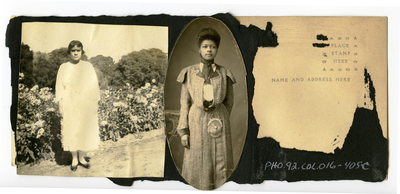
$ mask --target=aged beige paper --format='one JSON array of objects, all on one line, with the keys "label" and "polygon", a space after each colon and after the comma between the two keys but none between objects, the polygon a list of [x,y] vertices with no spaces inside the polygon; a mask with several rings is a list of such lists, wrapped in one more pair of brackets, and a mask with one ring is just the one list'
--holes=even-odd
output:
[{"label": "aged beige paper", "polygon": [[247,25],[251,24],[264,29],[268,21],[273,24],[272,30],[277,34],[279,46],[272,48],[259,48],[254,62],[255,92],[253,104],[255,117],[260,126],[258,138],[271,137],[280,143],[281,147],[312,151],[319,151],[330,153],[342,146],[353,120],[354,113],[357,107],[372,109],[373,105],[368,95],[369,90],[364,83],[364,73],[365,69],[370,75],[376,92],[376,107],[383,135],[387,139],[387,92],[387,17],[381,17],[237,17],[242,24]]},{"label": "aged beige paper", "polygon": [[[114,177],[164,177],[165,142],[163,103],[163,84],[167,62],[168,44],[168,27],[117,25],[106,25],[75,23],[55,23],[34,22],[22,24],[21,46],[21,61],[16,139],[16,161],[18,174],[29,175]],[[77,63],[73,57],[75,52],[82,54]],[[69,48],[74,39],[78,41],[84,46],[76,45]],[[73,165],[74,157],[79,158],[79,165]],[[89,135],[89,129],[99,130],[93,135]],[[57,96],[64,89],[65,95]],[[93,111],[86,111],[93,107]],[[81,123],[80,127],[75,123]]]}]

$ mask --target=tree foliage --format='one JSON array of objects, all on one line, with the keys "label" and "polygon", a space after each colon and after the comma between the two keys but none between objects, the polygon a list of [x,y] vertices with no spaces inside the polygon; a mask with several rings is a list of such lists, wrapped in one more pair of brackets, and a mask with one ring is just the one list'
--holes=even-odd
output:
[{"label": "tree foliage", "polygon": [[[98,77],[100,88],[105,90],[108,86],[119,87],[125,86],[128,83],[135,88],[139,88],[147,83],[155,82],[161,84],[164,82],[167,64],[167,54],[156,48],[154,48],[131,52],[125,55],[116,63],[114,61],[112,57],[100,55],[93,57],[88,60],[88,58],[85,54],[82,56],[82,60],[89,61],[93,64]],[[19,81],[29,88],[38,85],[39,88],[47,87],[52,88],[54,93],[55,84],[58,70],[60,65],[70,60],[70,56],[67,51],[66,47],[59,48],[47,53],[37,52],[31,51],[29,46],[22,43],[21,52],[21,66],[20,71],[25,76]]]},{"label": "tree foliage", "polygon": [[33,58],[33,51],[31,51],[29,46],[22,43],[21,48],[21,52],[20,69],[20,73],[22,73],[24,75],[22,80],[19,81],[30,88],[36,85],[33,72],[33,68],[32,64]]},{"label": "tree foliage", "polygon": [[123,56],[122,57],[119,62],[115,64],[114,77],[113,75],[110,81],[110,84],[116,86],[120,86],[124,85],[128,83],[137,88],[151,82],[154,80],[158,83],[162,83],[164,82],[167,64],[167,55],[159,49],[153,48],[147,50],[143,49],[139,51],[135,51]]},{"label": "tree foliage", "polygon": [[100,89],[106,89],[108,86],[108,80],[110,80],[113,75],[114,67],[114,62],[112,58],[113,57],[106,57],[102,55],[98,55],[98,56],[93,57],[89,60],[93,65],[96,71],[97,76],[99,81]]}]

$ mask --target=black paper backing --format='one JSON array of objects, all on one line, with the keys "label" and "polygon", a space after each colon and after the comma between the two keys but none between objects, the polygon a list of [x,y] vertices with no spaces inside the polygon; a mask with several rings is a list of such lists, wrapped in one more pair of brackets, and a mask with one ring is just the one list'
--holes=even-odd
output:
[{"label": "black paper backing", "polygon": [[[294,181],[311,180],[362,180],[372,182],[382,181],[386,179],[388,170],[388,140],[383,135],[375,105],[375,92],[372,79],[365,68],[365,79],[370,81],[370,95],[374,105],[374,110],[359,108],[355,110],[353,122],[342,149],[337,149],[334,154],[282,148],[273,138],[265,138],[257,139],[258,125],[253,114],[252,101],[254,94],[255,79],[252,73],[254,59],[259,47],[278,47],[278,36],[273,31],[272,25],[269,21],[264,30],[252,25],[247,27],[239,23],[232,15],[226,13],[211,16],[222,21],[231,31],[237,42],[242,53],[247,73],[246,79],[248,95],[248,130],[242,154],[236,169],[228,180],[241,184],[258,184],[266,180]],[[168,52],[169,57],[180,34],[189,23],[199,17],[189,16],[173,16],[160,14],[160,15],[115,17],[111,16],[82,17],[32,17],[22,16],[11,19],[6,32],[6,44],[10,52],[12,74],[11,79],[12,90],[11,123],[14,132],[16,129],[17,104],[21,35],[21,28],[23,22],[72,22],[98,24],[168,26],[169,39]],[[167,140],[166,140],[164,178],[145,177],[127,178],[108,178],[114,183],[121,186],[130,186],[137,180],[163,181],[168,180],[176,180],[187,184],[178,171],[172,159]],[[344,165],[353,163],[364,164],[364,168],[344,169]],[[297,168],[291,169],[287,166],[290,161],[297,161]],[[268,162],[276,164],[275,168],[266,167]],[[277,168],[281,162],[284,168]]]}]

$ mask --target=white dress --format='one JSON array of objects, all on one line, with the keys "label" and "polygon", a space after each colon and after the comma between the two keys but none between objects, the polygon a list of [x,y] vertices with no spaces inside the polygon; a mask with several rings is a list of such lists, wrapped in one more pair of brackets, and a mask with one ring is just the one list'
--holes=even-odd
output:
[{"label": "white dress", "polygon": [[98,102],[100,99],[100,93],[97,76],[92,64],[89,62],[81,60],[79,63],[75,64],[68,62],[61,65],[58,71],[56,83],[56,98],[55,100],[59,102],[61,115],[62,115],[61,126],[62,143],[65,151],[78,151],[76,150],[87,151],[97,149],[100,141],[98,122],[98,116],[97,112],[98,108]]}]

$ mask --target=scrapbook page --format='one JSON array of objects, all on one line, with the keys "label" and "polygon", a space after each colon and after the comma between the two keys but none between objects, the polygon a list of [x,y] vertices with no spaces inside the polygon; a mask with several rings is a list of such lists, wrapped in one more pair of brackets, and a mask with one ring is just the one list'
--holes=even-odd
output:
[{"label": "scrapbook page", "polygon": [[[268,180],[288,181],[321,180],[361,180],[369,182],[381,182],[388,178],[389,159],[388,138],[388,102],[387,17],[241,17],[228,14],[217,14],[209,18],[164,15],[117,17],[105,16],[90,18],[42,18],[18,17],[10,23],[22,23],[21,40],[12,43],[19,29],[9,25],[10,30],[7,37],[12,59],[12,67],[21,67],[13,70],[13,94],[20,94],[16,100],[14,96],[11,119],[16,135],[17,162],[22,163],[18,168],[18,174],[53,175],[46,169],[57,168],[60,176],[98,176],[109,177],[115,184],[129,186],[136,180],[179,181],[199,189],[214,189],[227,182],[242,184],[260,184]],[[80,61],[90,62],[96,74],[101,95],[97,113],[100,139],[98,152],[88,151],[80,164],[79,151],[76,152],[77,164],[73,151],[65,152],[63,140],[63,118],[57,95],[57,72],[66,61],[57,63],[58,67],[52,67],[48,60],[55,61],[56,51],[62,51],[64,59],[72,55],[68,48],[72,38],[61,45],[49,41],[48,51],[35,50],[34,44],[27,41],[32,35],[24,35],[24,26],[32,21],[63,22],[62,27],[85,21],[82,25],[96,26],[85,32],[94,37],[102,35],[100,28],[113,22],[112,27],[133,27],[121,40],[117,38],[103,42],[81,37],[82,45],[72,45],[70,50],[78,50],[82,55]],[[223,76],[223,86],[233,85],[233,110],[229,116],[229,97],[219,103],[221,91],[214,90],[219,84],[207,88],[206,76],[200,68],[200,63],[212,65],[210,83]],[[217,137],[229,132],[231,145],[224,141],[217,143],[215,136],[208,127],[198,127],[200,122],[194,118],[207,118],[203,123],[214,121],[211,126],[224,130]],[[205,151],[196,146],[203,140],[195,130],[206,130],[204,134],[214,138],[207,146],[233,147],[228,149]],[[47,136],[52,138],[51,144],[47,141],[36,141],[34,146],[40,145],[39,150],[23,148],[25,144],[18,144],[20,134],[39,140]],[[216,44],[217,55],[212,59],[202,60],[202,42]],[[219,46],[214,36],[199,40],[203,28],[213,28],[221,37]],[[19,108],[27,99],[26,106],[38,105],[43,96],[54,98],[46,101],[52,107],[32,108]],[[46,89],[33,85],[17,85],[31,79],[35,83],[44,80],[51,83]],[[188,171],[194,163],[202,166],[198,173],[206,175],[193,178]],[[47,74],[35,75],[35,69],[23,69],[23,64],[29,64],[34,67],[49,69]],[[223,172],[230,171],[221,178],[219,173],[205,173],[207,164]],[[121,49],[109,43],[118,40],[130,45],[129,49]],[[104,57],[116,47],[123,57]],[[143,47],[148,42],[164,43],[153,50]],[[145,25],[147,30],[138,35],[134,25]],[[101,168],[105,155],[112,157],[106,169]],[[153,164],[159,169],[153,174],[148,174],[146,170]],[[196,90],[193,84],[196,79],[205,81]],[[101,57],[95,58],[94,50],[102,50]],[[220,108],[222,113],[213,115],[209,113]],[[46,167],[41,171],[34,170],[39,165]],[[20,110],[30,110],[28,114],[21,115]],[[89,158],[91,165],[88,170],[85,164]],[[123,175],[114,173],[119,171],[130,172]],[[104,101],[109,95],[115,100]],[[62,158],[63,164],[57,164],[58,158]],[[224,181],[208,184],[211,180]],[[224,157],[218,157],[221,150]],[[155,37],[166,39],[151,40]],[[194,67],[193,72],[186,67]],[[46,44],[39,40],[38,45]],[[34,64],[49,65],[41,67]],[[213,91],[211,96],[206,90]],[[230,94],[227,89],[223,94]],[[223,158],[229,155],[232,159]],[[133,47],[137,43],[142,46]]]}]

